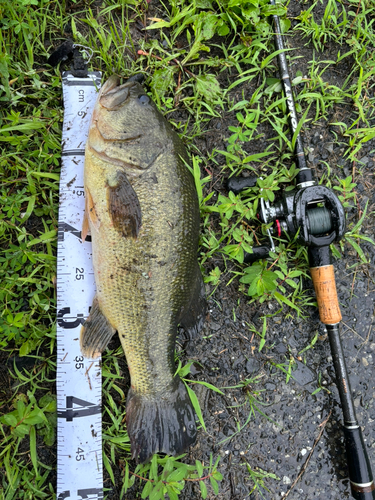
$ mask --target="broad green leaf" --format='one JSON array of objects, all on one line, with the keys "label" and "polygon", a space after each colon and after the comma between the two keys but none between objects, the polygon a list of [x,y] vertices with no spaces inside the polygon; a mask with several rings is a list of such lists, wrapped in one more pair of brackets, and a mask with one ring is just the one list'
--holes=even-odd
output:
[{"label": "broad green leaf", "polygon": [[194,361],[190,361],[178,371],[178,373],[182,379],[183,378],[190,373],[190,368],[194,363]]},{"label": "broad green leaf", "polygon": [[200,489],[203,500],[205,500],[207,496],[207,488],[204,482],[205,481],[200,481]]},{"label": "broad green leaf", "polygon": [[41,423],[46,423],[48,422],[46,417],[41,409],[37,408],[35,408],[35,409],[31,411],[27,418],[23,418],[23,423],[31,425],[33,425]]},{"label": "broad green leaf", "polygon": [[287,18],[280,17],[282,18],[279,19],[280,23],[281,31],[282,33],[286,33],[290,29],[291,25],[291,21]]},{"label": "broad green leaf", "polygon": [[7,425],[14,427],[17,425],[18,421],[16,417],[12,414],[11,413],[4,415],[1,419],[1,421],[5,423]]},{"label": "broad green leaf", "polygon": [[216,27],[218,22],[218,19],[216,15],[212,14],[202,13],[204,21],[203,22],[202,31],[202,35],[204,40],[208,40],[212,38],[214,36]]},{"label": "broad green leaf", "polygon": [[264,295],[263,294],[266,290],[266,288],[262,280],[258,280],[258,282],[256,284],[256,292],[258,296]]},{"label": "broad green leaf", "polygon": [[216,471],[215,471],[213,475],[214,479],[218,480],[216,481],[221,481],[223,478],[222,474],[220,472]]},{"label": "broad green leaf", "polygon": [[182,466],[182,467],[179,468],[173,471],[166,479],[168,482],[179,481],[183,480],[187,475],[187,467]]},{"label": "broad green leaf", "polygon": [[222,21],[220,23],[220,20],[218,24],[217,31],[218,35],[222,36],[226,36],[230,31],[230,29],[226,23]]},{"label": "broad green leaf", "polygon": [[30,427],[29,425],[21,424],[16,427],[15,427],[12,432],[15,436],[20,437],[22,438],[28,434],[29,434]]},{"label": "broad green leaf", "polygon": [[217,482],[213,477],[214,476],[210,476],[210,482],[212,487],[215,494],[216,495],[218,495],[219,491],[218,483]]},{"label": "broad green leaf", "polygon": [[219,96],[221,92],[220,85],[215,76],[211,74],[203,74],[196,77],[196,88],[197,92],[201,94],[209,101],[213,101]]},{"label": "broad green leaf", "polygon": [[230,0],[230,2],[228,4],[228,8],[232,8],[238,6],[240,6],[243,1],[244,0]]},{"label": "broad green leaf", "polygon": [[259,19],[260,9],[256,6],[250,4],[252,3],[248,2],[241,5],[241,7],[242,13],[245,18],[250,20],[250,18],[253,22],[258,23]]},{"label": "broad green leaf", "polygon": [[265,5],[261,7],[261,11],[263,15],[268,16],[275,15],[279,16],[283,16],[286,12],[286,8],[282,6],[276,5]]},{"label": "broad green leaf", "polygon": [[52,446],[55,442],[56,435],[55,428],[51,426],[47,426],[37,432],[43,436],[44,443],[48,446]]},{"label": "broad green leaf", "polygon": [[175,491],[171,486],[167,484],[166,487],[166,488],[168,495],[169,500],[178,500],[178,495]]},{"label": "broad green leaf", "polygon": [[248,290],[248,295],[251,296],[255,296],[257,293],[257,288],[258,290],[257,284],[257,280],[254,280],[251,284]]},{"label": "broad green leaf", "polygon": [[169,88],[174,82],[174,78],[173,77],[176,70],[178,69],[174,66],[169,66],[166,68],[159,69],[154,72],[153,78],[151,84],[152,89],[157,93],[160,98],[166,93]]},{"label": "broad green leaf", "polygon": [[240,280],[240,282],[247,283],[251,283],[254,279],[259,278],[263,270],[263,266],[260,264],[253,264],[252,266],[244,269],[245,274]]},{"label": "broad green leaf", "polygon": [[264,37],[268,35],[268,34],[271,30],[270,24],[266,21],[265,20],[261,20],[256,26],[257,31]]},{"label": "broad green leaf", "polygon": [[31,343],[27,340],[21,346],[19,350],[19,356],[22,357],[28,355],[33,349],[33,347]]},{"label": "broad green leaf", "polygon": [[303,274],[302,271],[296,270],[294,270],[290,272],[289,271],[288,276],[291,278],[298,277]]},{"label": "broad green leaf", "polygon": [[162,492],[163,488],[163,482],[161,481],[159,481],[154,487],[150,493],[149,496],[149,500],[158,500],[163,498]]},{"label": "broad green leaf", "polygon": [[203,466],[201,462],[197,460],[196,459],[195,463],[197,471],[199,477],[202,477],[203,475]]},{"label": "broad green leaf", "polygon": [[152,480],[156,480],[158,477],[158,456],[155,454],[154,454],[151,461],[151,465],[150,469],[149,478]]},{"label": "broad green leaf", "polygon": [[46,394],[40,398],[39,403],[39,407],[41,407],[42,408],[44,412],[55,412],[56,410],[57,403],[56,402],[56,396],[52,394]]},{"label": "broad green leaf", "polygon": [[291,287],[295,289],[296,288],[299,286],[291,279],[286,279],[285,282],[291,286]]},{"label": "broad green leaf", "polygon": [[149,495],[151,492],[153,488],[153,484],[151,481],[147,481],[142,491],[141,497],[142,499],[146,499]]}]

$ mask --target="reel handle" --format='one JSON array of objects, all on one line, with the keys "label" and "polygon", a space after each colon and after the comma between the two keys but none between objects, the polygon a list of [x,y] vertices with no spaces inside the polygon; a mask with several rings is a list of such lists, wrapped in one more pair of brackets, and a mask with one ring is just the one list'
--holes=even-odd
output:
[{"label": "reel handle", "polygon": [[269,252],[271,251],[271,247],[270,247],[266,245],[262,245],[260,246],[256,246],[252,247],[253,251],[253,253],[249,254],[251,253],[244,252],[244,262],[247,263],[251,263],[251,264],[258,260],[264,259],[269,257]]},{"label": "reel handle", "polygon": [[257,183],[257,179],[259,179],[255,176],[245,177],[240,176],[238,177],[232,177],[228,180],[227,185],[228,191],[232,191],[235,195],[239,194],[242,191],[248,188],[255,187]]}]

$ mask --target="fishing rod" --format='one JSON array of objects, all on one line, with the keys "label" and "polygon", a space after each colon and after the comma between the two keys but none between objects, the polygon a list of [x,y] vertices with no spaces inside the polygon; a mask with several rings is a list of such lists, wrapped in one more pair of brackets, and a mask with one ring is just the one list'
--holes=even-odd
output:
[{"label": "fishing rod", "polygon": [[[294,154],[299,171],[296,177],[296,189],[283,194],[280,200],[272,205],[261,198],[260,220],[265,224],[274,223],[274,232],[280,237],[282,230],[292,236],[297,236],[300,243],[307,246],[310,270],[318,304],[320,320],[326,327],[328,334],[344,420],[343,428],[345,439],[347,460],[352,496],[357,500],[375,500],[375,487],[370,463],[359,424],[356,416],[340,335],[340,323],[342,318],[338,301],[330,244],[341,239],[345,231],[345,213],[341,203],[333,191],[323,186],[319,186],[313,178],[311,169],[307,166],[302,139],[297,128],[298,122],[278,16],[273,14],[276,46],[279,52],[278,57],[279,69],[288,108],[292,136],[296,135]],[[267,230],[270,244],[253,247],[253,253],[245,254],[244,261],[251,262],[268,257],[270,251],[275,251],[271,231]],[[244,189],[256,186],[257,177],[238,177],[228,180],[228,189],[237,194]],[[270,0],[271,5],[276,5],[275,0]]]}]

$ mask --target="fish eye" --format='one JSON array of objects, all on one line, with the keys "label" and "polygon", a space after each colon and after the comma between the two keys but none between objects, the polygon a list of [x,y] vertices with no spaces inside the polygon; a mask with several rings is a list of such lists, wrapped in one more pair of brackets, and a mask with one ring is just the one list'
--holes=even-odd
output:
[{"label": "fish eye", "polygon": [[143,95],[138,96],[139,102],[143,105],[145,105],[149,103],[150,99],[147,95],[143,94]]}]

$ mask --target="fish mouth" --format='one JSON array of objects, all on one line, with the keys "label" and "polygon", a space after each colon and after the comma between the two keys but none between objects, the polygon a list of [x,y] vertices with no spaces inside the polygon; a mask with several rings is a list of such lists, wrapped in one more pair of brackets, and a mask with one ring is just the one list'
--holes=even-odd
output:
[{"label": "fish mouth", "polygon": [[135,82],[127,82],[121,85],[120,84],[120,79],[116,75],[112,75],[104,85],[101,90],[99,96],[99,102],[101,106],[110,111],[114,111],[120,108],[125,102],[129,97],[130,93],[129,91],[131,87],[135,85]]},{"label": "fish mouth", "polygon": [[143,74],[139,73],[130,77],[126,82],[121,85],[120,82],[120,78],[116,75],[111,75],[100,91],[98,99],[101,106],[109,111],[115,111],[121,108],[128,99],[130,95],[130,89],[138,85],[139,86],[144,79]]},{"label": "fish mouth", "polygon": [[[138,73],[129,78],[124,84],[120,85],[120,78],[116,75],[111,75],[102,88],[100,92],[99,97],[100,102],[104,107],[108,108],[108,101],[121,101],[110,108],[118,107],[118,105],[125,101],[129,94],[128,90],[132,87],[137,84],[141,84],[144,80],[144,74]],[[121,96],[116,96],[114,95],[121,92]]]},{"label": "fish mouth", "polygon": [[107,93],[112,91],[116,88],[120,86],[120,78],[116,75],[111,75],[105,83],[101,89],[100,94],[102,95],[107,94]]}]

